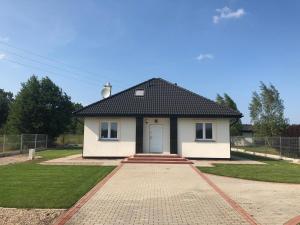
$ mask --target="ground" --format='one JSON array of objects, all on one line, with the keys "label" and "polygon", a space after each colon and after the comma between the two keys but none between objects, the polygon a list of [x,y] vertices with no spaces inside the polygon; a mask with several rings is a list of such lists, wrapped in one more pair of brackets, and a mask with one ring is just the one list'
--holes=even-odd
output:
[{"label": "ground", "polygon": [[[55,166],[41,165],[38,163],[48,160],[80,153],[80,150],[48,150],[37,153],[43,158],[37,160],[18,163],[27,159],[27,157],[22,155],[11,157],[0,158],[0,178],[1,182],[0,189],[0,207],[8,207],[6,208],[0,208],[0,221],[10,221],[6,224],[14,224],[22,218],[22,224],[26,224],[26,216],[24,219],[24,214],[27,214],[27,220],[29,217],[33,225],[35,221],[39,221],[35,224],[48,224],[48,218],[51,222],[61,211],[49,210],[49,208],[64,209],[71,207],[75,202],[103,178],[113,170],[114,166]],[[37,208],[46,210],[17,210],[13,208]],[[12,222],[11,214],[17,220]],[[15,163],[13,164],[4,165],[8,163]]]},{"label": "ground", "polygon": [[248,224],[242,216],[241,216],[216,193],[189,165],[145,164],[125,164],[80,210],[67,224],[73,225],[92,224],[123,224],[129,225],[152,224],[163,225],[174,224],[229,224],[233,225]]},{"label": "ground", "polygon": [[263,153],[277,155],[281,154],[279,153],[281,152],[277,149],[273,148],[269,146],[244,146],[241,148],[247,151],[251,151],[254,152]]},{"label": "ground", "polygon": [[277,160],[269,159],[257,156],[250,155],[243,153],[236,152],[232,152],[232,155],[236,156],[243,157],[265,163],[260,165],[250,165],[248,164],[244,165],[222,164],[215,164],[215,167],[199,167],[203,172],[217,175],[233,177],[252,180],[265,181],[273,182],[290,183],[295,183],[300,184],[300,164],[295,164],[291,163],[281,160]]},{"label": "ground", "polygon": [[253,181],[203,174],[208,180],[199,175],[190,165],[126,164],[105,183],[76,213],[71,215],[71,219],[64,222],[69,225],[86,224],[122,224],[126,225],[137,224],[160,224],[164,225],[189,224],[244,224],[281,225],[300,214],[300,185],[283,184]]},{"label": "ground", "polygon": [[[39,224],[48,225],[59,215],[63,213],[58,222],[63,218],[68,218],[64,222],[71,224],[171,224],[265,224],[275,225],[283,224],[292,218],[300,215],[300,184],[290,184],[278,183],[274,181],[297,183],[299,178],[299,165],[240,154],[235,154],[235,160],[228,161],[208,160],[195,161],[195,166],[199,166],[200,170],[190,165],[148,164],[127,164],[118,167],[119,171],[115,170],[99,183],[83,198],[65,214],[64,210],[50,209],[20,209],[0,208],[0,224]],[[20,207],[28,204],[32,206],[37,205],[41,208],[55,207],[61,204],[61,207],[69,207],[80,198],[77,191],[85,187],[85,193],[115,167],[94,166],[108,164],[109,160],[84,160],[78,155],[79,151],[50,151],[40,152],[44,158],[29,162],[0,166],[0,179],[4,178],[4,188],[0,186],[0,204],[16,204],[12,207]],[[271,180],[273,183],[232,178],[224,176],[233,176],[251,179]],[[221,173],[221,176],[206,174],[208,173]],[[119,160],[111,160],[114,165],[118,164]],[[55,159],[61,155],[66,157],[62,159]],[[251,159],[240,159],[241,155]],[[8,193],[10,197],[6,198],[4,193]],[[69,219],[69,212],[73,212]],[[42,165],[37,163],[43,163],[48,165]]]}]

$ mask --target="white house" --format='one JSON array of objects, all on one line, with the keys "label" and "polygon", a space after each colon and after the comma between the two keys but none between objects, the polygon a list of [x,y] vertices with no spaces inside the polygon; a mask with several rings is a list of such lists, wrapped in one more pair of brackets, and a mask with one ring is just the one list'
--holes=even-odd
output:
[{"label": "white house", "polygon": [[236,120],[243,116],[242,114],[229,108],[220,105],[208,99],[160,78],[153,78],[116,94],[110,96],[76,111],[74,114],[79,117],[84,117],[84,136],[83,157],[127,157],[136,154],[146,153],[165,154],[177,154],[180,156],[191,158],[230,158],[230,125]]}]

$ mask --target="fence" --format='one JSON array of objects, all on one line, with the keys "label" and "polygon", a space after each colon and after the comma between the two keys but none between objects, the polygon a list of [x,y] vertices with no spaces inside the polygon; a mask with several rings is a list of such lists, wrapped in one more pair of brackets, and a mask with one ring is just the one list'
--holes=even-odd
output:
[{"label": "fence", "polygon": [[77,134],[63,134],[54,140],[53,144],[56,146],[80,146],[80,148],[83,144],[83,135]]},{"label": "fence", "polygon": [[1,135],[0,138],[0,153],[15,151],[25,152],[29,150],[28,149],[32,148],[39,149],[47,148],[48,139],[48,135],[44,134],[22,134],[18,135]]},{"label": "fence", "polygon": [[240,136],[242,137],[232,137],[231,139],[231,143],[232,147],[241,148],[245,150],[256,152],[271,154],[277,155],[294,158],[300,158],[300,137],[244,137]]}]

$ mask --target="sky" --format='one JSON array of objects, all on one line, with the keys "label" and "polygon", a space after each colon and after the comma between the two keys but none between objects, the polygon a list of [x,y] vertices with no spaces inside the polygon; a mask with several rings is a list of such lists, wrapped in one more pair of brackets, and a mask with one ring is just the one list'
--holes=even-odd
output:
[{"label": "sky", "polygon": [[161,77],[211,99],[215,99],[217,94],[228,93],[236,102],[239,109],[244,115],[243,122],[248,124],[250,120],[248,108],[253,91],[259,91],[260,81],[274,85],[278,89],[285,104],[285,115],[291,123],[300,123],[300,106],[299,102],[300,72],[300,0],[250,0],[187,0],[134,0],[101,0],[67,1],[63,0],[43,1],[0,0],[0,88],[17,94],[21,86],[32,74],[42,77],[47,75],[70,96],[72,100],[86,105],[101,99],[101,90],[104,83],[108,82],[112,84],[114,93],[154,77]]}]

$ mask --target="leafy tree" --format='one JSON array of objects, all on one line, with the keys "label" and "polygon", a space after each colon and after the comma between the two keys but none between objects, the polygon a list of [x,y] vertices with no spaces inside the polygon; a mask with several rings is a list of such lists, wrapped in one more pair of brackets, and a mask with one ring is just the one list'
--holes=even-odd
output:
[{"label": "leafy tree", "polygon": [[0,89],[0,128],[4,128],[3,127],[5,124],[6,123],[10,108],[11,104],[13,100],[13,94],[10,92],[6,92],[2,89]]},{"label": "leafy tree", "polygon": [[[83,134],[83,126],[84,122],[83,119],[79,118],[77,118],[73,116],[71,120],[70,125],[68,127],[66,132],[73,134]],[[72,106],[72,111],[75,111],[80,109],[84,107],[79,103],[73,103]]]},{"label": "leafy tree", "polygon": [[69,96],[68,96],[56,85],[47,77],[43,78],[40,81],[36,76],[32,76],[26,83],[22,83],[22,87],[11,107],[11,113],[9,114],[7,127],[10,133],[43,133],[47,134],[51,137],[55,137],[64,132],[70,123],[72,110],[72,103]]},{"label": "leafy tree", "polygon": [[280,93],[275,87],[275,86],[271,84],[268,86],[261,82],[260,85],[260,93],[253,92],[252,100],[249,107],[251,119],[254,124],[254,131],[257,136],[274,136],[281,135],[286,129],[288,125],[288,120],[284,116],[284,105],[283,101],[280,97]]},{"label": "leafy tree", "polygon": [[[236,111],[239,111],[236,104],[233,100],[228,94],[224,93],[224,96],[217,94],[216,101],[219,104],[230,108]],[[230,132],[231,136],[237,136],[241,134],[242,124],[241,119],[238,120],[238,121],[233,124],[230,128]]]}]

